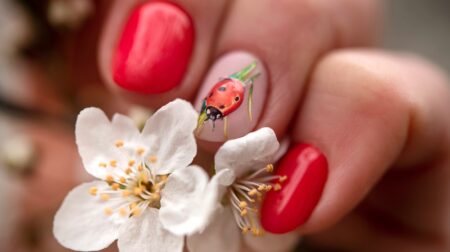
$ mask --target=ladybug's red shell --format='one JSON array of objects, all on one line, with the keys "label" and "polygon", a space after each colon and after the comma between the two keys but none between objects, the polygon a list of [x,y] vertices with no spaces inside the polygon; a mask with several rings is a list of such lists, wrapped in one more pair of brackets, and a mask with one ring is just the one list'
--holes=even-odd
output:
[{"label": "ladybug's red shell", "polygon": [[208,94],[206,98],[206,107],[213,107],[220,111],[224,117],[236,110],[243,102],[245,89],[243,84],[239,80],[235,79],[227,78],[216,83]]}]

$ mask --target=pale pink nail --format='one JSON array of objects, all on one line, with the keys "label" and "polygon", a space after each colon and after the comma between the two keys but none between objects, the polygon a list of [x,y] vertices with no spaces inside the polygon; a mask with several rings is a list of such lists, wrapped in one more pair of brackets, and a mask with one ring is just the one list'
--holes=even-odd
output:
[{"label": "pale pink nail", "polygon": [[[198,137],[203,140],[215,142],[221,142],[240,137],[255,129],[261,115],[263,109],[268,87],[267,74],[262,62],[256,57],[249,53],[241,51],[227,53],[217,60],[210,70],[202,85],[196,100],[196,108],[200,113],[198,126],[196,132]],[[251,91],[253,85],[253,91]]]}]

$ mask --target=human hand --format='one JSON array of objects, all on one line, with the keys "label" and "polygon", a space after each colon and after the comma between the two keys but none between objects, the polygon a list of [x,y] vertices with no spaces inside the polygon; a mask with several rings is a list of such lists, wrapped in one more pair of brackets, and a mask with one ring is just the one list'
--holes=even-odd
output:
[{"label": "human hand", "polygon": [[[177,97],[191,100],[200,109],[202,101],[219,78],[228,76],[254,61],[258,63],[257,72],[262,73],[254,82],[252,120],[248,119],[246,106],[249,96],[245,96],[244,104],[228,117],[228,135],[224,134],[222,121],[218,120],[214,132],[210,121],[199,135],[203,148],[214,151],[227,137],[235,138],[255,129],[267,126],[273,128],[280,139],[288,135],[295,142],[277,169],[291,178],[279,192],[269,192],[262,211],[262,223],[268,231],[283,232],[298,228],[310,248],[359,251],[441,251],[449,248],[449,199],[448,195],[449,163],[449,135],[450,117],[447,112],[450,101],[447,80],[437,68],[414,56],[368,49],[339,49],[373,45],[377,37],[380,8],[378,1],[245,1],[196,1],[178,0],[176,8],[170,4],[146,4],[136,12],[137,1],[113,1],[101,37],[98,60],[102,75],[107,84],[120,95],[147,106],[157,107]],[[328,164],[319,166],[306,162],[296,163],[299,157],[305,158],[305,149],[295,143],[306,143],[316,147],[306,149],[326,158]],[[295,193],[289,197],[280,198],[290,187]],[[288,203],[289,208],[283,208],[280,200]],[[127,32],[121,34],[121,27],[126,27]]]}]

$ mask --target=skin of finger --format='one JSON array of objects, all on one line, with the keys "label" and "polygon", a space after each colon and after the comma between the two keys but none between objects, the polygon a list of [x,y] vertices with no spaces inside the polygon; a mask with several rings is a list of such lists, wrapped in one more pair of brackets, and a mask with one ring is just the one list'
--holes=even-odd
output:
[{"label": "skin of finger", "polygon": [[[444,234],[448,228],[441,223],[448,223],[449,198],[443,179],[449,179],[448,159],[442,158],[448,156],[449,128],[450,123],[445,111],[450,105],[449,93],[446,79],[443,74],[423,61],[376,51],[341,51],[330,54],[321,61],[314,72],[297,119],[293,135],[295,140],[308,142],[320,147],[327,157],[329,164],[329,177],[318,205],[307,223],[300,229],[300,233],[313,233],[325,230],[339,221],[359,204],[368,194],[384,174],[385,178],[380,185],[387,181],[385,172],[390,166],[399,167],[390,171],[399,173],[404,177],[417,167],[421,170],[432,170],[428,176],[422,174],[406,180],[393,179],[390,187],[385,186],[378,197],[385,197],[388,190],[391,194],[396,191],[395,197],[390,198],[392,204],[396,200],[406,205],[396,204],[398,212],[390,211],[392,217],[408,224],[410,228],[433,234]],[[437,211],[435,218],[424,218],[424,207]],[[419,209],[415,204],[423,204]]]},{"label": "skin of finger", "polygon": [[308,246],[315,249],[319,248],[326,251],[332,250],[355,251],[448,251],[450,247],[449,213],[450,209],[448,180],[450,176],[448,167],[450,163],[448,152],[447,157],[439,160],[433,164],[425,164],[416,170],[406,172],[391,172],[384,177],[358,207],[339,221],[336,225],[308,236],[304,241]]},{"label": "skin of finger", "polygon": [[[231,5],[219,36],[217,49],[214,54],[218,57],[233,50],[245,50],[259,57],[266,65],[269,75],[269,92],[265,102],[264,111],[256,128],[267,126],[273,128],[280,138],[285,132],[301,98],[303,85],[314,63],[324,52],[337,47],[371,45],[377,36],[379,12],[380,8],[379,1],[344,1],[350,8],[345,8],[332,1],[275,1],[263,0],[258,1],[238,0]],[[363,9],[366,14],[363,18],[358,15]]]},{"label": "skin of finger", "polygon": [[218,27],[223,16],[227,8],[228,1],[223,0],[215,1],[174,0],[170,2],[182,7],[191,17],[193,21],[195,29],[195,38],[193,51],[187,71],[181,84],[170,91],[161,94],[143,95],[135,93],[122,89],[115,84],[112,78],[111,69],[111,63],[116,44],[123,26],[134,7],[141,3],[148,2],[141,0],[116,0],[111,5],[108,16],[105,21],[99,43],[98,56],[98,62],[102,78],[109,88],[120,95],[137,103],[151,107],[158,107],[176,98],[181,98],[190,100],[195,93],[206,69],[210,62],[210,53],[213,48]]}]

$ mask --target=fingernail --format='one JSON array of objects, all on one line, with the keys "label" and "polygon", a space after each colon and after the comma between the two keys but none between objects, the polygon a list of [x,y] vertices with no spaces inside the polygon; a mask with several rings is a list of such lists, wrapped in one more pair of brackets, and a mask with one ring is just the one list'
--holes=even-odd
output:
[{"label": "fingernail", "polygon": [[149,94],[155,94],[165,92],[179,85],[182,80],[186,70],[193,50],[194,32],[194,27],[191,19],[189,15],[179,7],[169,3],[163,2],[150,2],[137,6],[131,13],[124,27],[113,56],[112,68],[113,74],[113,78],[116,84],[123,88],[131,91]]},{"label": "fingernail", "polygon": [[200,139],[213,142],[221,142],[226,140],[240,137],[251,131],[255,128],[263,110],[268,87],[267,74],[262,62],[256,57],[249,53],[241,51],[236,51],[224,55],[216,61],[210,70],[200,90],[196,102],[196,107],[200,113],[196,133]]},{"label": "fingernail", "polygon": [[291,148],[281,161],[280,165],[277,169],[276,174],[282,176],[287,176],[287,180],[282,185],[280,191],[271,191],[267,193],[262,206],[261,213],[261,223],[264,229],[270,232],[279,234],[289,232],[304,224],[308,219],[316,206],[321,196],[325,182],[326,182],[328,173],[328,166],[326,158],[316,147],[306,144],[297,144]]}]

